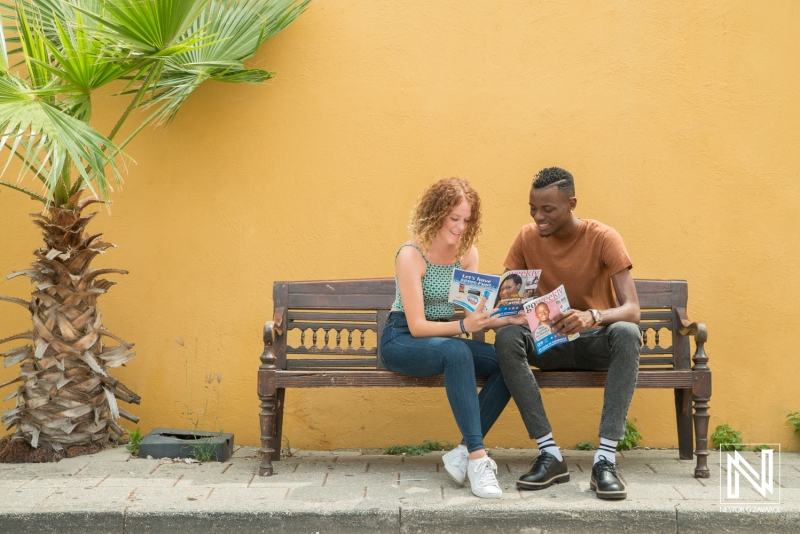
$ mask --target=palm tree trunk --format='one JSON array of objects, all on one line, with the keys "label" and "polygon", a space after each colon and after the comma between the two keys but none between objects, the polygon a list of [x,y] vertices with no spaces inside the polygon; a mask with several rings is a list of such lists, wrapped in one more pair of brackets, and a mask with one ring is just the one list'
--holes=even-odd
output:
[{"label": "palm tree trunk", "polygon": [[[63,207],[51,206],[44,215],[33,214],[34,223],[43,230],[45,247],[33,252],[36,259],[28,270],[12,273],[9,277],[28,276],[36,286],[30,302],[9,297],[0,298],[27,307],[32,315],[33,330],[0,340],[0,344],[18,340],[28,340],[28,344],[13,348],[3,354],[5,367],[21,362],[20,375],[0,387],[18,383],[17,390],[6,398],[17,398],[15,407],[3,412],[2,422],[16,429],[14,439],[23,438],[34,447],[47,443],[57,450],[67,447],[109,441],[110,431],[122,436],[122,429],[113,421],[121,416],[138,423],[138,418],[119,408],[116,399],[138,404],[141,398],[108,374],[108,369],[121,365],[135,356],[132,346],[103,328],[102,315],[97,308],[97,299],[115,283],[100,277],[109,273],[127,274],[120,269],[90,269],[92,259],[114,245],[99,241],[100,234],[90,235],[84,232],[94,213],[82,217],[81,211],[95,199],[78,202],[79,193]],[[105,345],[109,339],[116,344]]]}]

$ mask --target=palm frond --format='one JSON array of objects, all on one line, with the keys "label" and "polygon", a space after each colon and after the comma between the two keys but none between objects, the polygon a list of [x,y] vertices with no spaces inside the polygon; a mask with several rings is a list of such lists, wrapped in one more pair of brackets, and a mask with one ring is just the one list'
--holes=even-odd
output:
[{"label": "palm frond", "polygon": [[[109,174],[118,182],[122,181],[114,158],[120,151],[115,145],[84,122],[69,115],[37,95],[38,91],[32,88],[23,80],[7,72],[0,79],[0,133],[2,140],[0,151],[10,148],[9,159],[13,158],[18,146],[25,155],[19,180],[26,169],[39,174],[43,179],[47,194],[45,198],[50,201],[58,187],[69,187],[69,184],[60,184],[70,172],[70,167],[73,163],[78,173],[77,178],[99,198],[107,199],[110,191]],[[13,146],[7,147],[7,140],[13,140]]]},{"label": "palm frond", "polygon": [[[191,39],[180,39],[203,10],[207,0],[98,0],[104,11],[99,13],[77,3],[71,4],[75,9],[98,23],[95,32],[108,38],[108,44],[118,46],[120,51],[150,57],[169,56],[201,43],[207,37],[201,33],[193,35]],[[180,46],[175,45],[180,40]]]},{"label": "palm frond", "polygon": [[260,44],[286,27],[307,8],[310,0],[210,0],[205,8],[187,31],[185,38],[205,28],[206,33],[214,36],[214,41],[201,47],[195,47],[183,53],[177,54],[165,61],[163,73],[155,83],[151,98],[144,104],[148,106],[159,105],[159,111],[151,119],[160,122],[169,122],[173,120],[178,110],[199,85],[208,80],[236,83],[261,83],[273,77],[274,73],[262,69],[246,68],[243,61],[254,55]]}]

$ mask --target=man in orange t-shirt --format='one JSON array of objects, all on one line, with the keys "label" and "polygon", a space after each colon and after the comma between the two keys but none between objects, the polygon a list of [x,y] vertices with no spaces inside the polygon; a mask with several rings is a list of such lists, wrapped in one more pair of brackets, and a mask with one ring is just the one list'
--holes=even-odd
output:
[{"label": "man in orange t-shirt", "polygon": [[572,214],[577,204],[573,176],[566,170],[554,167],[544,169],[535,176],[530,195],[530,212],[535,222],[523,227],[513,244],[504,263],[507,270],[542,269],[537,294],[545,295],[563,283],[571,308],[554,319],[553,329],[561,335],[581,334],[577,339],[551,348],[539,356],[529,327],[516,325],[506,326],[497,332],[495,347],[505,380],[518,407],[531,439],[536,439],[540,452],[530,470],[518,479],[517,488],[525,490],[539,490],[570,479],[567,467],[554,440],[531,365],[543,370],[608,370],[599,436],[600,440],[590,479],[590,487],[600,499],[624,499],[628,495],[625,486],[615,472],[615,452],[617,443],[624,435],[625,422],[637,379],[641,334],[639,329],[640,311],[637,293],[630,271],[632,264],[620,235],[612,228],[597,221],[578,218]]}]

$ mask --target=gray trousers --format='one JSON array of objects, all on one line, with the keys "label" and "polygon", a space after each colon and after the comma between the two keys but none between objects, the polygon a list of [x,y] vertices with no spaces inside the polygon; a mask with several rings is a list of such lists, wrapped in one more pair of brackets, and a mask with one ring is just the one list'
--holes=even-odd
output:
[{"label": "gray trousers", "polygon": [[564,371],[581,370],[592,371],[607,370],[608,374],[605,389],[599,436],[607,439],[619,441],[623,438],[626,418],[637,380],[641,342],[641,331],[635,323],[618,322],[611,325],[581,332],[578,339],[549,349],[541,357],[537,354],[532,334],[527,327],[514,325],[503,327],[497,331],[495,345],[497,356],[505,381],[520,412],[531,439],[540,438],[552,431],[546,415],[539,387],[529,365],[548,371]]}]

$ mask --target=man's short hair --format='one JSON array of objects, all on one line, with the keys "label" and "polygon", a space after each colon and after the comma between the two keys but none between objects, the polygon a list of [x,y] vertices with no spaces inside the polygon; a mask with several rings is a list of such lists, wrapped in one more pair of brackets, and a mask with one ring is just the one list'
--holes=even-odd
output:
[{"label": "man's short hair", "polygon": [[551,167],[540,170],[534,177],[533,184],[533,189],[542,189],[548,187],[554,186],[558,187],[559,191],[568,198],[575,197],[575,190],[573,174],[559,167]]}]

